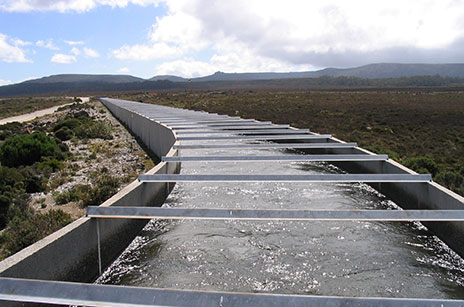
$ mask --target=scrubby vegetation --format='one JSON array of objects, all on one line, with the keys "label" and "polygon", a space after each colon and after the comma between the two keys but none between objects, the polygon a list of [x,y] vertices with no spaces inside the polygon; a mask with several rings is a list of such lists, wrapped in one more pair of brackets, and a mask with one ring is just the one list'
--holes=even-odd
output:
[{"label": "scrubby vegetation", "polygon": [[33,132],[35,133],[15,136],[8,139],[0,146],[0,161],[4,166],[15,167],[23,165],[31,165],[44,159],[58,159],[62,160],[64,156],[58,146],[54,139],[41,132]]},{"label": "scrubby vegetation", "polygon": [[33,112],[39,110],[48,108],[72,102],[72,100],[68,98],[58,97],[54,98],[32,97],[23,97],[21,98],[5,98],[0,100],[0,118],[5,118],[22,114]]},{"label": "scrubby vegetation", "polygon": [[153,166],[152,162],[120,124],[109,116],[105,108],[96,102],[83,102],[75,98],[77,103],[60,108],[59,112],[31,122],[0,125],[0,260],[12,254],[57,230],[85,213],[85,207],[91,205],[99,205],[117,192],[121,185],[135,179],[137,175],[147,167]]},{"label": "scrubby vegetation", "polygon": [[99,205],[116,193],[121,183],[119,179],[107,174],[98,172],[94,172],[92,176],[92,184],[84,184],[76,185],[66,191],[55,195],[55,200],[57,204],[63,204],[74,201],[75,202],[80,202],[83,207]]},{"label": "scrubby vegetation", "polygon": [[26,215],[22,214],[21,216],[15,215],[8,225],[10,227],[0,235],[0,242],[1,246],[0,251],[0,259],[7,257],[54,232],[59,229],[68,224],[72,221],[71,217],[61,210],[51,210],[45,213],[39,213]]},{"label": "scrubby vegetation", "polygon": [[[366,90],[353,88],[349,90],[322,90],[312,91],[304,90],[266,91],[262,90],[192,91],[165,92],[119,95],[124,99],[154,103],[197,110],[201,110],[261,120],[270,120],[276,123],[290,123],[293,127],[308,128],[320,133],[330,133],[345,141],[357,142],[360,146],[378,153],[386,153],[392,158],[419,172],[429,172],[434,176],[434,180],[459,194],[464,195],[464,92],[460,91],[446,92],[428,88],[417,90]],[[390,81],[397,85],[403,80],[421,82],[439,80],[439,78],[401,78]]]}]

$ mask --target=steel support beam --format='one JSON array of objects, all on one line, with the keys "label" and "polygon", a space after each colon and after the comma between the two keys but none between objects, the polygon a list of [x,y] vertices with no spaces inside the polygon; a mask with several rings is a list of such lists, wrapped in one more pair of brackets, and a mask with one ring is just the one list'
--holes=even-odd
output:
[{"label": "steel support beam", "polygon": [[248,130],[240,130],[236,129],[238,130],[217,130],[207,131],[203,130],[197,131],[182,131],[182,130],[177,132],[178,135],[195,134],[251,134],[306,134],[310,132],[310,130],[308,129],[300,129],[296,130],[288,129],[272,129],[266,130],[268,129]]},{"label": "steel support beam", "polygon": [[257,129],[278,129],[289,128],[290,126],[291,125],[281,124],[265,124],[261,125],[255,125],[233,126],[230,125],[226,126],[221,126],[217,127],[209,126],[181,126],[177,127],[173,126],[170,126],[171,129],[176,130],[226,130],[230,130]]},{"label": "steel support beam", "polygon": [[272,140],[303,139],[301,140],[310,139],[329,139],[333,136],[329,134],[325,134],[321,135],[265,135],[243,136],[204,136],[184,137],[180,136],[176,138],[179,141],[186,141],[203,140],[207,141],[208,140],[242,140],[240,139],[247,140]]},{"label": "steel support beam", "polygon": [[162,157],[162,162],[232,162],[236,161],[251,162],[264,161],[262,162],[273,161],[310,161],[308,162],[325,161],[331,162],[336,161],[384,161],[388,159],[388,155],[365,155],[361,154],[351,155],[331,154],[329,155],[296,155],[274,156],[184,156]]},{"label": "steel support beam", "polygon": [[431,175],[427,174],[341,174],[331,174],[299,175],[181,175],[177,174],[169,175],[147,175],[139,175],[138,179],[142,182],[310,182],[325,182],[344,183],[357,182],[376,183],[397,182],[424,183],[432,180]]},{"label": "steel support beam", "polygon": [[226,123],[206,124],[193,124],[187,125],[189,124],[183,125],[175,125],[170,126],[171,128],[176,129],[190,127],[215,127],[220,128],[224,126],[238,127],[243,126],[263,126],[272,125],[272,123],[270,122],[237,122],[235,123]]},{"label": "steel support beam", "polygon": [[175,149],[268,149],[277,148],[284,149],[291,148],[295,149],[302,148],[315,148],[319,149],[330,148],[353,148],[357,147],[357,143],[284,143],[266,143],[262,144],[209,144],[175,145],[172,147]]},{"label": "steel support beam", "polygon": [[178,219],[201,220],[233,220],[266,221],[272,220],[279,221],[388,221],[393,222],[416,221],[464,221],[464,210],[296,210],[288,209],[284,210],[280,209],[227,209],[185,208],[134,207],[104,207],[92,206],[87,208],[87,216],[91,218],[111,218],[144,219]]},{"label": "steel support beam", "polygon": [[192,119],[188,120],[184,120],[172,121],[166,120],[168,121],[163,121],[161,122],[167,125],[177,125],[175,124],[184,125],[189,125],[204,124],[208,125],[213,124],[219,124],[223,123],[225,124],[229,123],[233,124],[238,123],[253,123],[260,122],[253,119],[228,119],[220,120],[222,119],[212,120],[197,120]]},{"label": "steel support beam", "polygon": [[157,306],[201,306],[206,307],[229,306],[266,306],[270,307],[285,306],[301,307],[306,306],[380,306],[424,307],[441,306],[462,306],[464,301],[460,300],[436,299],[386,298],[362,298],[329,296],[252,293],[240,293],[212,291],[200,291],[120,286],[37,280],[6,278],[0,278],[0,299],[9,301],[84,306],[136,306],[140,307]]}]

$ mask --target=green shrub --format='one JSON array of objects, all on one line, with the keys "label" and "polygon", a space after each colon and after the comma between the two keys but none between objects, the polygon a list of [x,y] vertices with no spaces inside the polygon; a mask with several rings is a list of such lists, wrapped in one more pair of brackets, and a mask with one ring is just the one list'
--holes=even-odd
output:
[{"label": "green shrub", "polygon": [[63,168],[64,164],[63,162],[56,159],[48,159],[39,163],[38,164],[38,169],[40,170],[44,170],[48,171],[51,170],[51,172],[55,172]]},{"label": "green shrub", "polygon": [[71,130],[76,128],[81,125],[81,123],[78,119],[72,118],[68,118],[59,122],[54,126],[53,131],[56,132],[61,129],[61,128],[66,127]]},{"label": "green shrub", "polygon": [[76,201],[79,200],[73,190],[71,189],[72,190],[65,191],[61,193],[54,195],[54,199],[56,203],[56,204],[61,205],[66,204],[72,201]]},{"label": "green shrub", "polygon": [[31,166],[27,166],[19,169],[20,172],[23,177],[23,182],[25,190],[28,193],[32,193],[44,191],[46,187],[46,180],[43,175],[38,169]]},{"label": "green shrub", "polygon": [[50,156],[50,157],[59,156],[61,153],[55,141],[43,133],[39,132],[35,132],[35,133],[23,135],[15,136],[6,140],[0,147],[0,161],[4,166],[16,167],[22,165],[31,165],[36,162],[40,161],[43,157]]},{"label": "green shrub", "polygon": [[448,171],[439,172],[435,179],[437,182],[458,193],[460,191],[464,188],[464,176],[461,174],[457,172]]},{"label": "green shrub", "polygon": [[55,136],[62,141],[70,140],[73,135],[73,133],[71,129],[66,126],[62,127],[55,132]]},{"label": "green shrub", "polygon": [[26,193],[16,195],[10,199],[10,204],[7,214],[7,225],[14,219],[28,219],[34,215],[34,211],[29,205],[30,195]]},{"label": "green shrub", "polygon": [[79,126],[75,131],[75,135],[79,138],[83,139],[88,138],[112,139],[112,129],[111,124],[107,121],[89,121],[84,125]]},{"label": "green shrub", "polygon": [[70,216],[61,210],[51,210],[43,214],[38,214],[25,218],[16,217],[8,224],[9,228],[2,234],[2,251],[1,256],[6,257],[13,254],[22,249],[43,238],[70,223],[72,220]]},{"label": "green shrub", "polygon": [[65,191],[59,194],[56,194],[54,197],[55,202],[60,205],[75,201],[83,200],[85,202],[90,196],[93,192],[91,192],[92,189],[90,185],[75,185],[67,191]]},{"label": "green shrub", "polygon": [[0,194],[0,228],[2,229],[6,226],[8,219],[8,210],[10,206],[10,198],[4,195]]},{"label": "green shrub", "polygon": [[429,173],[433,175],[433,176],[437,173],[438,169],[438,167],[434,160],[428,157],[416,157],[412,158],[409,158],[405,160],[403,164],[406,166],[419,173]]},{"label": "green shrub", "polygon": [[12,123],[7,123],[3,125],[0,125],[0,140],[5,140],[9,138],[19,134],[24,133],[25,130],[23,124],[22,124],[18,122],[10,122]]},{"label": "green shrub", "polygon": [[3,194],[9,197],[24,192],[24,186],[23,182],[24,178],[22,174],[16,169],[3,166],[0,166],[0,194]]},{"label": "green shrub", "polygon": [[99,205],[105,201],[117,192],[120,182],[118,178],[107,175],[103,175],[95,180],[94,187],[91,189],[89,185],[89,190],[85,192],[82,196],[83,203],[81,204],[84,206],[95,206]]}]

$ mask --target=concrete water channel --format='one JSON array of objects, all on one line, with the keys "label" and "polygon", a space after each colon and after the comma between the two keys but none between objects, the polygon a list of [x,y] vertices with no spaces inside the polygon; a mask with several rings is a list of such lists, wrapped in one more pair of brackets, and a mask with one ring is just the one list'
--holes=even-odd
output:
[{"label": "concrete water channel", "polygon": [[[433,182],[429,175],[418,175],[382,155],[376,155],[334,138],[282,125],[219,115],[111,99],[102,99],[104,104],[162,159],[162,163],[148,173],[139,177],[139,182],[98,207],[89,207],[85,235],[89,238],[87,245],[98,245],[99,268],[107,266],[94,285],[40,281],[41,289],[37,282],[12,279],[0,280],[16,297],[34,297],[34,302],[101,303],[112,305],[186,305],[219,306],[267,305],[271,306],[338,305],[348,304],[369,305],[433,306],[437,304],[464,305],[464,264],[462,243],[463,199]],[[152,219],[113,263],[119,241],[129,242],[124,235],[114,235],[118,221]],[[2,276],[35,278],[21,274],[20,267],[3,271]],[[0,298],[13,297],[0,290]],[[155,123],[156,134],[152,134],[151,123]],[[79,225],[71,233],[83,227]]]},{"label": "concrete water channel", "polygon": [[[148,287],[247,292],[258,292],[352,296],[435,298],[464,298],[464,264],[461,258],[417,222],[332,221],[250,221],[152,220],[133,243],[103,275],[98,282],[102,283]],[[215,208],[291,210],[397,210],[395,204],[366,184],[360,183],[236,182],[185,182],[177,184],[163,207],[170,208]],[[265,174],[305,175],[343,174],[340,169],[324,162],[284,161],[291,158],[298,160],[301,153],[282,149],[244,149],[234,150],[214,149],[198,150],[180,150],[180,159],[190,157],[225,157],[235,154],[238,161],[190,161],[182,163],[181,175],[210,174],[233,174],[242,175]],[[239,159],[252,156],[266,158],[281,157],[281,161],[244,161]],[[186,145],[197,141],[181,141]],[[250,144],[239,140],[236,144]],[[202,140],[203,144],[216,142]]]}]

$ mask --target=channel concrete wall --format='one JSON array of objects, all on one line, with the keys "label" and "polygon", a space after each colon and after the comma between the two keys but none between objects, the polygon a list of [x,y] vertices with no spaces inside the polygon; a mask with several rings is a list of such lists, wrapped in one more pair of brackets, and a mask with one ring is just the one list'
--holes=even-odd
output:
[{"label": "channel concrete wall", "polygon": [[[0,262],[0,276],[22,278],[49,280],[85,282],[92,282],[99,274],[97,239],[97,220],[83,217],[56,232]],[[177,156],[177,150],[172,149],[175,139],[175,134],[171,129],[142,115],[133,113],[106,100],[101,100],[104,105],[135,134],[139,136],[145,145],[158,156]],[[101,256],[103,268],[112,263],[117,256],[123,251],[147,222],[143,220],[102,219],[98,221],[101,240]],[[165,183],[142,184],[136,180],[127,186],[105,202],[100,206],[161,206],[165,200],[173,186]],[[160,163],[147,173],[152,174],[172,174],[180,172],[180,164],[172,164]]]}]

